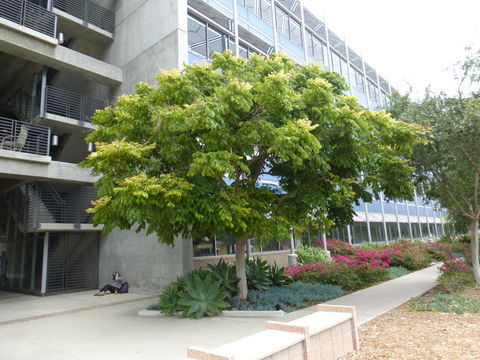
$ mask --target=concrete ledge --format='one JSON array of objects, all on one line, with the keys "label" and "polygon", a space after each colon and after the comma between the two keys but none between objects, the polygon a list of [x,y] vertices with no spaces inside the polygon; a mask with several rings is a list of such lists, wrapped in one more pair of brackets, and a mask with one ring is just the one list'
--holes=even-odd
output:
[{"label": "concrete ledge", "polygon": [[85,24],[83,20],[72,15],[59,9],[54,7],[52,11],[54,13],[58,16],[60,20],[69,21],[70,25],[74,25],[81,28],[85,32],[88,37],[89,34],[91,39],[91,34],[95,36],[95,40],[100,40],[96,38],[99,37],[103,38],[101,40],[111,42],[114,37],[112,33],[89,23]]},{"label": "concrete ledge", "polygon": [[187,360],[271,360],[275,359],[290,360],[319,360],[336,360],[359,348],[354,307],[343,306],[320,305],[312,307],[313,313],[287,323],[270,321],[266,323],[267,330],[262,331],[252,335],[210,350],[194,346],[187,349]]},{"label": "concrete ledge", "polygon": [[0,17],[0,26],[8,28],[35,38],[49,44],[49,45],[56,46],[59,44],[57,39],[44,34],[34,30],[11,21]]},{"label": "concrete ledge", "polygon": [[90,123],[91,122],[77,120],[62,116],[49,113],[46,113],[44,118],[39,116],[35,118],[35,123],[40,125],[47,126],[53,129],[63,131],[69,132],[88,131],[96,130],[96,126]]},{"label": "concrete ledge", "polygon": [[104,226],[103,224],[96,227],[92,224],[80,224],[78,227],[77,224],[69,223],[39,223],[38,229],[34,231],[75,231],[75,232],[82,231],[88,232],[89,231],[102,231]]},{"label": "concrete ledge", "polygon": [[23,161],[34,162],[38,163],[49,164],[52,160],[50,156],[32,154],[18,151],[0,149],[0,158],[5,158],[18,160]]}]

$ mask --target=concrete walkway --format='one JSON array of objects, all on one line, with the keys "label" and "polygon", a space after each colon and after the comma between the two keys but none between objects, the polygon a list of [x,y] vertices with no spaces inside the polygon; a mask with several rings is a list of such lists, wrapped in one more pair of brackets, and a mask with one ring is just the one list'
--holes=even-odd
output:
[{"label": "concrete walkway", "polygon": [[[167,316],[151,317],[139,317],[136,312],[156,302],[156,297],[131,294],[94,297],[92,291],[79,293],[51,296],[43,298],[0,292],[0,359],[17,360],[25,360],[33,358],[37,360],[93,360],[97,359],[144,360],[185,360],[187,346],[194,345],[212,348],[262,330],[266,320],[290,321],[310,313],[309,309],[300,310],[280,318],[238,318],[216,317],[193,320]],[[357,307],[357,316],[361,324],[400,305],[412,297],[420,295],[434,286],[438,271],[434,266],[408,275],[334,300],[328,303],[353,305]]]}]

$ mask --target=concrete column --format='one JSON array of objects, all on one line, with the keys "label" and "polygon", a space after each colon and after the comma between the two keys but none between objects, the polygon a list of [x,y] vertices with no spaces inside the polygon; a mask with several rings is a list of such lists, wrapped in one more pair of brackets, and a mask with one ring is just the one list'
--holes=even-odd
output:
[{"label": "concrete column", "polygon": [[47,286],[47,282],[48,258],[49,238],[49,232],[46,232],[44,236],[43,260],[42,265],[42,269],[41,290],[41,294],[44,295],[46,294]]},{"label": "concrete column", "polygon": [[370,96],[369,91],[368,80],[366,72],[365,62],[362,56],[362,68],[364,80],[365,90],[366,97],[367,101],[367,105],[368,109],[371,109]]},{"label": "concrete column", "polygon": [[304,52],[305,62],[309,61],[308,60],[308,52],[306,40],[305,18],[304,15],[304,9],[302,1],[299,0],[300,9],[301,15],[301,25],[302,39]]},{"label": "concrete column", "polygon": [[352,241],[351,226],[349,225],[347,225],[347,230],[348,242],[351,246],[352,245]]},{"label": "concrete column", "polygon": [[[274,42],[274,51],[276,54],[279,50],[278,43],[278,36],[276,24],[277,24],[276,17],[276,0],[272,0],[271,2],[272,16],[272,23]],[[237,0],[233,0],[234,2]]]},{"label": "concrete column", "polygon": [[415,204],[416,211],[418,222],[420,234],[420,238],[423,238],[423,234],[420,217],[419,210],[417,195],[416,190],[414,190]]},{"label": "concrete column", "polygon": [[35,233],[33,243],[33,248],[31,262],[32,260],[32,266],[30,280],[30,291],[33,291],[34,289],[35,282],[36,268],[36,261],[37,249],[38,237],[38,233]]},{"label": "concrete column", "polygon": [[433,216],[434,228],[435,232],[434,230],[435,236],[436,237],[440,236],[438,235],[438,231],[436,219],[436,212],[434,208],[432,207]]},{"label": "concrete column", "polygon": [[413,235],[411,223],[409,212],[409,206],[407,201],[405,199],[405,203],[407,212],[407,219],[409,227],[410,239],[413,240]]},{"label": "concrete column", "polygon": [[397,225],[398,234],[399,238],[402,238],[401,226],[400,226],[398,210],[397,202],[398,201],[394,200],[395,213]]},{"label": "concrete column", "polygon": [[325,251],[328,251],[327,245],[327,241],[326,234],[324,233],[322,233],[322,237],[323,245]]},{"label": "concrete column", "polygon": [[[235,55],[239,56],[239,40],[238,21],[238,8],[237,1],[233,0],[233,17],[234,33],[235,51]],[[208,43],[208,34],[207,36],[207,45]]]},{"label": "concrete column", "polygon": [[331,56],[331,51],[329,37],[328,29],[324,16],[323,23],[324,21],[325,31],[325,36],[327,51],[325,55],[326,60],[326,64],[328,67],[330,71],[332,71]]},{"label": "concrete column", "polygon": [[380,201],[382,217],[383,229],[384,231],[385,241],[388,245],[389,242],[388,233],[385,218],[384,204],[383,193],[380,193]]},{"label": "concrete column", "polygon": [[353,96],[352,76],[351,71],[352,71],[351,69],[349,57],[348,45],[345,39],[345,37],[343,40],[345,45],[346,51],[346,55],[347,71],[348,77],[347,81],[349,86],[349,90],[350,96]]},{"label": "concrete column", "polygon": [[365,217],[367,225],[368,241],[368,242],[372,242],[371,230],[370,225],[368,213],[368,206],[366,202],[364,202],[365,213]]}]

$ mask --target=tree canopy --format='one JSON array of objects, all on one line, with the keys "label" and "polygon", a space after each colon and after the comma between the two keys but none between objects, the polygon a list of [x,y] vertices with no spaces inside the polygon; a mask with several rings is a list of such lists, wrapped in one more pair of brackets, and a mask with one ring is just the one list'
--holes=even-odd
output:
[{"label": "tree canopy", "polygon": [[[437,94],[427,91],[423,99],[416,101],[411,100],[408,95],[394,98],[392,113],[398,118],[408,122],[414,122],[430,127],[429,142],[417,147],[413,157],[417,177],[424,185],[428,198],[437,199],[443,207],[447,208],[456,221],[457,225],[462,223],[457,216],[462,216],[469,224],[472,237],[472,260],[476,281],[480,283],[480,270],[478,260],[478,223],[480,215],[480,197],[479,193],[480,179],[480,96],[480,92],[474,91],[466,96],[460,91],[457,96],[448,96],[442,93]],[[473,57],[467,58],[461,65],[459,90],[463,82],[470,81],[474,87],[480,85],[480,52]]]},{"label": "tree canopy", "polygon": [[[408,159],[424,131],[420,126],[393,120],[386,112],[371,112],[361,107],[353,97],[345,96],[346,84],[339,74],[322,69],[320,64],[297,65],[283,55],[274,54],[267,58],[255,54],[248,60],[233,56],[227,52],[214,54],[210,63],[184,67],[186,69],[165,71],[157,77],[158,86],[137,83],[135,94],[120,96],[116,105],[97,112],[93,121],[98,127],[86,140],[96,143],[96,150],[84,161],[83,166],[91,168],[93,174],[102,176],[97,183],[100,198],[94,205],[94,223],[104,224],[107,231],[115,227],[145,229],[150,233],[156,233],[161,242],[172,244],[175,235],[209,234],[214,230],[233,234],[237,239],[237,269],[244,253],[246,239],[251,236],[263,239],[286,237],[291,228],[313,221],[340,225],[353,221],[352,204],[362,199],[368,202],[382,190],[387,197],[411,198],[413,186],[411,180],[413,170]],[[261,179],[278,180],[278,186],[267,183]]]}]

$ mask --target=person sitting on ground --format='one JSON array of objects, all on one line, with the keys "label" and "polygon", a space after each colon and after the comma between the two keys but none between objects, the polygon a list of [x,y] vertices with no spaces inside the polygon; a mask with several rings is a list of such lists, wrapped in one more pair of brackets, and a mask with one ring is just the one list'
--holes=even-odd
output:
[{"label": "person sitting on ground", "polygon": [[96,294],[93,295],[97,296],[101,296],[106,295],[110,293],[120,293],[121,288],[126,282],[119,272],[114,272],[112,276],[113,284],[114,285],[107,284],[100,289]]}]

